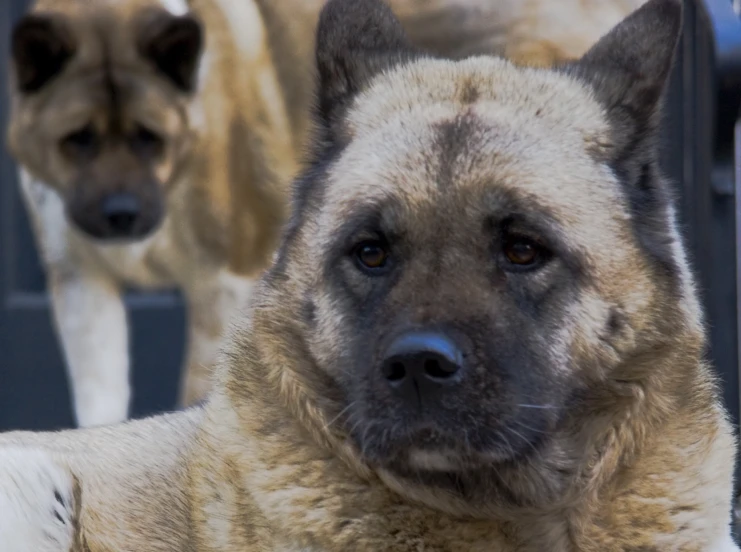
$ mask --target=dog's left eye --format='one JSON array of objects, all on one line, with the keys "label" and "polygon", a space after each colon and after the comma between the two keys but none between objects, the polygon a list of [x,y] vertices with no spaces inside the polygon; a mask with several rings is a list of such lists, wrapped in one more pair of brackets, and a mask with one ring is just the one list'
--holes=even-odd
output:
[{"label": "dog's left eye", "polygon": [[372,240],[359,243],[354,249],[353,254],[358,263],[361,268],[367,271],[376,272],[386,267],[388,259],[388,251],[385,245],[380,241]]},{"label": "dog's left eye", "polygon": [[527,269],[536,267],[546,260],[549,252],[541,245],[532,239],[522,236],[512,235],[507,237],[503,240],[502,247],[502,252],[508,266],[517,269]]},{"label": "dog's left eye", "polygon": [[156,155],[161,152],[163,141],[161,137],[153,131],[143,125],[139,125],[135,130],[131,140],[132,148],[140,154],[149,155]]},{"label": "dog's left eye", "polygon": [[95,155],[98,149],[99,142],[99,138],[94,128],[90,125],[87,125],[75,131],[70,133],[63,138],[61,142],[61,146],[64,151],[72,155],[88,157]]}]

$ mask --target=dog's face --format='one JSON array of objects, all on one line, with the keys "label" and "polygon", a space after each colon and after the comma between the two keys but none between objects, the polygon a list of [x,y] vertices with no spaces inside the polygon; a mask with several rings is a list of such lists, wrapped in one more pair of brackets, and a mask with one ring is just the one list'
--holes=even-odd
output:
[{"label": "dog's face", "polygon": [[411,50],[391,13],[379,1],[332,0],[322,15],[318,38],[322,143],[312,166],[297,184],[296,213],[274,271],[285,271],[303,302],[303,332],[314,371],[331,382],[341,400],[327,417],[342,426],[367,463],[401,475],[456,473],[524,459],[552,443],[571,407],[595,398],[602,386],[628,379],[629,358],[649,352],[665,339],[662,321],[679,303],[687,285],[665,190],[657,173],[654,138],[656,115],[682,19],[678,0],[654,0],[610,33],[576,64],[556,70],[519,69],[502,60],[481,57],[457,62],[428,58]]},{"label": "dog's face", "polygon": [[83,233],[100,240],[129,240],[144,237],[156,228],[164,214],[163,201],[173,177],[187,158],[192,137],[187,114],[187,103],[193,92],[202,39],[200,24],[189,15],[177,16],[156,7],[133,1],[115,6],[65,2],[42,5],[16,25],[12,34],[13,102],[9,133],[11,151],[33,174],[57,190],[65,202],[68,217]]}]

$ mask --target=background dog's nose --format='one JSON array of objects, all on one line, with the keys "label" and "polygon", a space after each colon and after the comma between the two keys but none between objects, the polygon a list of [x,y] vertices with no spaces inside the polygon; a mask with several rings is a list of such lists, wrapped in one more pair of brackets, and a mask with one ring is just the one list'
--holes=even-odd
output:
[{"label": "background dog's nose", "polygon": [[463,355],[454,341],[444,334],[436,332],[409,332],[397,337],[390,345],[382,363],[382,374],[390,386],[401,394],[421,395],[457,382],[461,378],[457,377],[463,367]]},{"label": "background dog's nose", "polygon": [[110,236],[125,236],[130,235],[133,231],[137,220],[140,214],[140,205],[138,200],[133,194],[127,193],[116,193],[108,196],[103,199],[101,207],[103,216],[107,224]]}]

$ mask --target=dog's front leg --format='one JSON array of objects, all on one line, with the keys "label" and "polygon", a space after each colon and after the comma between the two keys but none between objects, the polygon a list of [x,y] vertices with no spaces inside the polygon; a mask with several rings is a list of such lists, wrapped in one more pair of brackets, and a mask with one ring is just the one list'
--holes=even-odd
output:
[{"label": "dog's front leg", "polygon": [[66,469],[54,461],[51,455],[45,451],[19,446],[0,446],[0,548],[5,552],[77,552],[85,549],[80,542],[82,537],[79,527],[79,484]]},{"label": "dog's front leg", "polygon": [[186,290],[188,305],[189,324],[187,357],[180,387],[180,405],[189,406],[204,399],[211,389],[211,375],[221,346],[232,316],[240,311],[248,298],[254,285],[254,279],[240,276],[228,271],[224,270],[215,274],[194,278],[194,284]]},{"label": "dog's front leg", "polygon": [[721,537],[707,548],[707,552],[737,552],[741,549],[734,541],[730,534],[726,534]]},{"label": "dog's front leg", "polygon": [[75,416],[78,424],[83,427],[116,423],[126,419],[130,400],[128,334],[125,309],[118,285],[107,278],[75,271],[52,271],[50,275],[51,292],[55,325],[64,351],[73,398]]}]

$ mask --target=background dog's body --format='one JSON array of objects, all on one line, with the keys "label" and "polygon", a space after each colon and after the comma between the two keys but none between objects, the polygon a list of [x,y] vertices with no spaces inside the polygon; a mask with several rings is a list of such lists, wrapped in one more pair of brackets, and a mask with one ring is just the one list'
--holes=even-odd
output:
[{"label": "background dog's body", "polygon": [[[204,407],[114,427],[49,434],[9,433],[0,439],[0,538],[10,552],[36,548],[68,551],[145,550],[340,552],[369,550],[615,552],[631,550],[734,551],[729,524],[734,441],[709,368],[702,362],[703,336],[701,316],[663,182],[655,172],[657,108],[680,26],[679,0],[654,0],[596,45],[579,62],[558,72],[517,68],[504,61],[481,57],[460,62],[424,58],[409,46],[396,19],[376,0],[332,0],[319,26],[319,123],[322,138],[296,190],[296,209],[274,265],[258,284],[246,324],[232,336],[214,391]],[[466,355],[454,355],[455,370],[440,371],[439,357],[427,357],[441,396],[427,395],[419,380],[412,410],[397,392],[406,375],[384,371],[386,340],[397,337],[400,325],[438,328],[432,346],[465,347]],[[402,228],[386,249],[372,233],[393,224]],[[510,230],[538,235],[528,241]],[[642,200],[630,211],[630,193]],[[452,328],[452,342],[439,328]]]},{"label": "background dog's body", "polygon": [[487,0],[418,0],[411,2],[401,2],[395,11],[400,17],[413,19],[414,25],[406,25],[410,38],[413,42],[440,54],[457,57],[490,52],[503,56],[517,63],[535,66],[545,66],[579,57],[626,15],[643,4],[646,0],[507,0],[494,2]]},{"label": "background dog's body", "polygon": [[[176,287],[183,291],[189,311],[188,350],[181,397],[186,404],[203,398],[223,330],[235,308],[248,295],[254,280],[270,261],[284,216],[286,187],[298,164],[300,146],[294,142],[305,131],[306,113],[300,118],[288,90],[305,89],[311,72],[298,69],[290,73],[291,83],[281,82],[272,53],[298,48],[291,33],[269,35],[255,1],[203,0],[186,4],[184,0],[102,2],[39,0],[31,17],[50,18],[58,29],[48,30],[33,20],[16,36],[16,79],[9,133],[10,146],[21,166],[22,189],[47,272],[55,320],[70,371],[77,421],[84,426],[125,420],[129,401],[127,325],[121,294],[125,287],[153,288]],[[92,138],[73,133],[98,120],[101,140],[113,141],[115,118],[149,129],[163,151],[151,166],[158,181],[154,186],[128,168],[137,164],[118,151],[104,167],[89,169],[92,163],[59,153],[61,137],[79,150]],[[152,230],[117,243],[115,239],[97,241],[78,227],[88,225],[97,233],[99,221],[90,221],[107,195],[123,192],[138,198],[142,214],[148,205],[161,213]],[[179,48],[173,61],[154,59],[142,45],[154,25],[170,25],[185,13],[195,14],[205,29],[203,55],[193,54],[191,88],[172,82],[168,71],[185,70],[177,66],[198,47],[191,28],[157,31],[166,34],[155,46]],[[23,67],[38,61],[22,57],[34,49],[34,40],[50,42],[56,32],[69,50],[69,58],[39,89],[22,90]],[[161,71],[158,62],[174,65]]]}]

